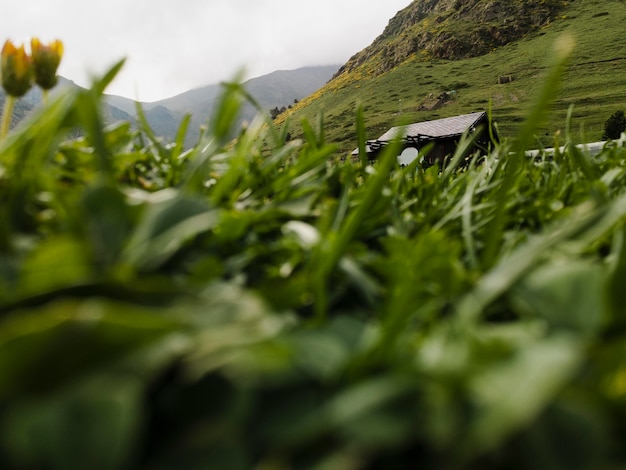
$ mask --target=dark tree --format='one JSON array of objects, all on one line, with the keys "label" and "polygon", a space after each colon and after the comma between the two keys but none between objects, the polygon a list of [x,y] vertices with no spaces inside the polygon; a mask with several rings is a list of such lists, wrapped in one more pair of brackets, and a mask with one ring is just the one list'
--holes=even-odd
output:
[{"label": "dark tree", "polygon": [[602,137],[603,140],[612,139],[620,139],[621,133],[626,131],[626,117],[623,111],[617,111],[605,122],[604,129],[604,133]]}]

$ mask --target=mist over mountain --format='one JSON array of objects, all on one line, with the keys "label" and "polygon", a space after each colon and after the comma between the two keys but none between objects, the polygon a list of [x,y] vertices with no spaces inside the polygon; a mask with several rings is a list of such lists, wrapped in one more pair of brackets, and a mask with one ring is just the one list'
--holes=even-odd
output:
[{"label": "mist over mountain", "polygon": [[[140,103],[148,121],[156,134],[168,139],[174,138],[182,118],[188,113],[192,116],[186,142],[192,143],[197,139],[200,126],[206,123],[215,110],[222,90],[222,84],[212,84],[191,90],[172,97],[154,102],[144,102]],[[244,88],[268,111],[275,107],[288,107],[296,101],[305,98],[320,88],[337,72],[339,65],[305,67],[293,70],[276,71],[266,75],[248,80],[243,83]],[[131,116],[135,116],[135,101],[120,96],[106,95],[105,100],[109,105],[121,110]],[[243,108],[238,122],[250,121],[258,111],[247,103]]]},{"label": "mist over mountain", "polygon": [[[184,116],[188,113],[192,115],[186,141],[190,146],[198,139],[200,126],[206,123],[212,115],[216,107],[223,88],[221,84],[213,84],[191,90],[169,98],[153,102],[144,102],[140,104],[154,133],[166,139],[173,139]],[[338,69],[339,65],[305,67],[293,70],[276,71],[266,75],[250,79],[243,83],[244,88],[269,112],[274,107],[288,107],[296,101],[306,97],[324,85]],[[136,122],[136,101],[116,95],[105,95],[103,110],[104,119],[109,122],[124,120]],[[14,122],[18,122],[28,116],[42,101],[42,93],[38,87],[33,87],[26,95],[17,101],[14,113]],[[75,83],[63,77],[59,77],[59,84],[52,90],[51,97],[71,87],[79,87]],[[251,120],[258,112],[251,105],[244,105],[239,119],[240,123]],[[0,87],[0,105],[4,104],[4,93]]]}]

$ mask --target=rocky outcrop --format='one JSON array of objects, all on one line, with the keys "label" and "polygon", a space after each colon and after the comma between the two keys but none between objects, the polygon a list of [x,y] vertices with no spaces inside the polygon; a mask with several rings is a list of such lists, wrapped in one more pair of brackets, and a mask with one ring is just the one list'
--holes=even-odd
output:
[{"label": "rocky outcrop", "polygon": [[369,74],[381,74],[417,55],[426,58],[459,59],[482,55],[497,47],[519,39],[526,34],[535,31],[551,22],[568,3],[564,0],[544,0],[540,2],[528,0],[416,0],[392,18],[383,32],[370,46],[352,57],[337,73],[335,77],[367,66]]}]

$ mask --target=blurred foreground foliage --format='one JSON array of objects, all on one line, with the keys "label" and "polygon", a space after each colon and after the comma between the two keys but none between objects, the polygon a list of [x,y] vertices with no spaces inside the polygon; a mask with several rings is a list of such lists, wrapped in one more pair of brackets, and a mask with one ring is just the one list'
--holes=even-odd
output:
[{"label": "blurred foreground foliage", "polygon": [[[331,162],[336,147],[324,141],[323,129],[307,125],[304,141],[291,141],[266,118],[254,122],[231,144],[229,137],[245,92],[237,85],[226,86],[219,111],[193,149],[183,149],[187,118],[174,142],[162,143],[145,124],[138,131],[123,123],[104,128],[99,110],[101,95],[121,64],[89,90],[72,92],[53,100],[0,144],[0,467],[6,469],[388,469],[419,468],[442,469],[607,469],[625,466],[626,414],[626,149],[624,139],[608,143],[600,154],[592,158],[564,135],[564,150],[532,160],[524,158],[532,127],[514,143],[504,142],[463,170],[454,170],[470,140],[465,140],[447,169],[396,168],[393,145],[375,166]],[[529,115],[530,127],[546,104]],[[85,137],[69,139],[80,127]],[[362,135],[363,123],[357,118],[357,135]]]}]

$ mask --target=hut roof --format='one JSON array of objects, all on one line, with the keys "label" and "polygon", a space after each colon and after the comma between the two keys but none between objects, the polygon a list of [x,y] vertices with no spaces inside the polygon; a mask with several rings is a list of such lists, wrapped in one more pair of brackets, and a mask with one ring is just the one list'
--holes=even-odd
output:
[{"label": "hut roof", "polygon": [[476,112],[473,113],[446,118],[410,124],[405,126],[398,126],[390,129],[377,139],[379,141],[391,141],[398,137],[405,138],[425,137],[435,139],[460,135],[479,124],[486,116],[486,112]]}]

